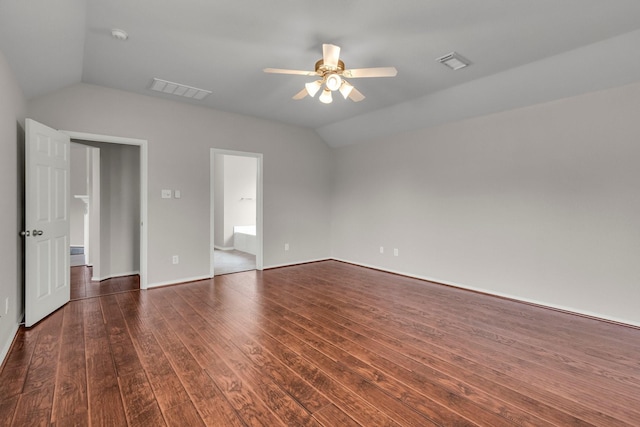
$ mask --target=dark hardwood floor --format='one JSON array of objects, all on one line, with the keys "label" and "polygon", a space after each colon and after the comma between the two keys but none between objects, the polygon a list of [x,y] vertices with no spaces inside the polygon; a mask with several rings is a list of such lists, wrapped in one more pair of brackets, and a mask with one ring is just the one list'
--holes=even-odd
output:
[{"label": "dark hardwood floor", "polygon": [[70,296],[71,300],[81,299],[140,289],[140,284],[139,275],[135,275],[113,278],[100,281],[92,281],[92,268],[87,266],[72,266],[70,274]]},{"label": "dark hardwood floor", "polygon": [[0,375],[0,426],[53,425],[172,426],[514,426],[640,426],[640,330],[332,261],[328,261],[264,271],[249,271],[171,287],[121,293],[73,301],[31,329],[21,328]]}]

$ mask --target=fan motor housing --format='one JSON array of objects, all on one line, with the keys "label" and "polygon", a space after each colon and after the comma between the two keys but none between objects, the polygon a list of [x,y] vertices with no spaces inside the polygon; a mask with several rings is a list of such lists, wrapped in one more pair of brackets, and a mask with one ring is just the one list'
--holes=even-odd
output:
[{"label": "fan motor housing", "polygon": [[329,72],[337,72],[339,73],[345,70],[345,65],[343,61],[342,60],[338,60],[338,62],[337,67],[333,67],[325,66],[324,61],[325,60],[321,59],[315,63],[315,71],[319,74],[323,75]]}]

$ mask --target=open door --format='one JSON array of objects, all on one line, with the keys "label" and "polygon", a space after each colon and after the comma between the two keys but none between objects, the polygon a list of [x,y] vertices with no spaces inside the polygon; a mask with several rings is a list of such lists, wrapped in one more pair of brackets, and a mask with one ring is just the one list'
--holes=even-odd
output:
[{"label": "open door", "polygon": [[25,237],[25,326],[30,327],[65,304],[70,300],[69,203],[70,179],[70,140],[69,136],[30,119],[26,119],[25,175],[25,229],[22,233]]}]

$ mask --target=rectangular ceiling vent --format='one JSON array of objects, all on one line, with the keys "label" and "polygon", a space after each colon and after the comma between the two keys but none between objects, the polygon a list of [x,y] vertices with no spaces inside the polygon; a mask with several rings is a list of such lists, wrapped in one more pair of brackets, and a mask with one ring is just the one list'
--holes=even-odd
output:
[{"label": "rectangular ceiling vent", "polygon": [[452,52],[448,54],[441,57],[435,60],[445,65],[454,71],[466,67],[470,65],[470,61],[469,61],[457,53],[456,52]]},{"label": "rectangular ceiling vent", "polygon": [[213,92],[206,90],[193,87],[156,78],[154,78],[152,83],[150,89],[155,91],[198,100],[202,100]]}]

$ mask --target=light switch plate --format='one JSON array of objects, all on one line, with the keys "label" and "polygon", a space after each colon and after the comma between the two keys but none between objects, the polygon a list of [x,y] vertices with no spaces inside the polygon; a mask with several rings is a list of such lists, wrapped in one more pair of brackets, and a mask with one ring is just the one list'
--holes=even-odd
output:
[{"label": "light switch plate", "polygon": [[165,199],[170,199],[172,196],[172,190],[168,189],[163,189],[161,193],[162,198]]},{"label": "light switch plate", "polygon": [[174,198],[178,199],[181,198],[181,191],[179,190],[175,190],[174,193]]}]

